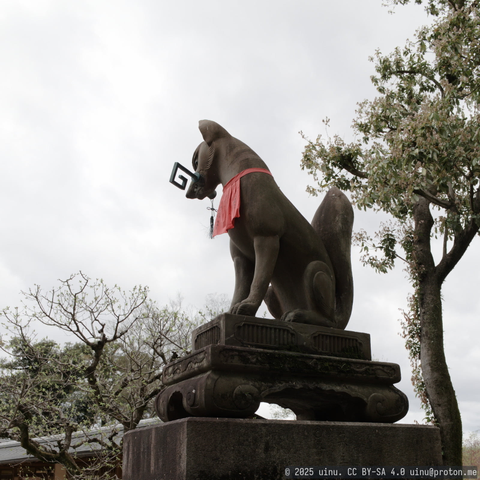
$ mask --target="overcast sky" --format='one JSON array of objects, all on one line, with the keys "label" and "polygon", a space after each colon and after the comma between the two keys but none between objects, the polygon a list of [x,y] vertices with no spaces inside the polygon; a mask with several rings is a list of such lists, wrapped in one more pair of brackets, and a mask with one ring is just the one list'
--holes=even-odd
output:
[{"label": "overcast sky", "polygon": [[[233,268],[228,249],[228,235],[208,239],[209,201],[187,200],[182,192],[167,182],[175,160],[190,168],[192,153],[201,140],[197,125],[200,118],[215,120],[257,152],[265,160],[280,187],[309,220],[321,201],[304,193],[311,180],[299,167],[303,145],[300,130],[311,138],[324,131],[322,119],[331,117],[331,132],[348,137],[357,102],[376,95],[369,81],[374,67],[368,59],[378,47],[386,54],[412,37],[416,28],[427,21],[422,6],[397,7],[394,16],[377,0],[201,0],[84,0],[70,3],[62,0],[2,0],[0,7],[0,225],[0,307],[19,305],[19,292],[37,284],[48,290],[79,269],[88,275],[129,289],[138,284],[150,286],[152,297],[164,305],[181,294],[186,306],[201,308],[208,294],[233,294]],[[444,289],[445,338],[447,357],[467,432],[480,429],[479,294],[480,243],[477,237],[465,258],[447,280]],[[399,386],[410,398],[410,411],[402,423],[422,422],[423,414],[411,388],[408,356],[400,336],[400,309],[405,307],[409,286],[401,269],[383,277],[361,265],[354,249],[355,303],[348,329],[370,333],[374,359],[401,364],[403,379]],[[372,232],[381,220],[379,215],[356,213],[355,229],[364,228]]]}]

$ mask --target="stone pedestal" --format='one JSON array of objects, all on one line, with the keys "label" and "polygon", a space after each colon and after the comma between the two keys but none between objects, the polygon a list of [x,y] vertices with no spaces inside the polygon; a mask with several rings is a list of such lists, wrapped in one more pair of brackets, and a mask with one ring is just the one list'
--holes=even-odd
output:
[{"label": "stone pedestal", "polygon": [[[391,425],[408,413],[407,397],[394,386],[400,379],[399,365],[371,360],[370,338],[367,334],[258,318],[224,314],[193,332],[193,352],[166,365],[163,374],[164,389],[156,398],[156,411],[165,424],[129,432],[124,439],[124,480],[284,480],[287,467],[384,466],[435,466],[441,464],[440,436],[438,428],[413,425]],[[261,402],[275,403],[294,411],[298,421],[278,421],[251,419]]]},{"label": "stone pedestal", "polygon": [[408,410],[408,398],[393,385],[401,379],[399,365],[371,360],[369,335],[323,327],[226,314],[224,314],[193,332],[193,352],[168,364],[163,371],[163,381],[166,387],[156,398],[156,410],[160,418],[165,422],[188,417],[212,417],[249,418],[255,413],[261,402],[274,403],[292,410],[300,420],[385,422],[392,423],[404,417]]},{"label": "stone pedestal", "polygon": [[369,334],[312,325],[296,323],[289,323],[285,321],[229,314],[221,314],[213,320],[197,328],[193,333],[193,351],[212,345],[225,345],[304,353],[371,360],[370,339]]},{"label": "stone pedestal", "polygon": [[347,466],[357,467],[380,466],[438,466],[442,463],[439,429],[431,426],[387,424],[264,420],[201,418],[187,418],[156,426],[135,430],[125,434],[123,480],[285,480],[285,468],[293,466],[307,467],[314,466],[320,467]]}]

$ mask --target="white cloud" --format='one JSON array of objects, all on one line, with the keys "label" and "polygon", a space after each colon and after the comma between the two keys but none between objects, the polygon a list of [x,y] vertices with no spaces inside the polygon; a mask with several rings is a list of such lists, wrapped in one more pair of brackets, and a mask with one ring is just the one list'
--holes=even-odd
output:
[{"label": "white cloud", "polygon": [[[378,0],[345,0],[341,2],[284,1],[201,1],[114,0],[77,2],[16,0],[3,2],[0,17],[0,104],[0,225],[0,305],[18,305],[18,292],[38,283],[47,289],[78,269],[127,289],[138,283],[149,285],[155,298],[162,304],[182,293],[186,304],[201,306],[206,296],[213,292],[232,294],[233,274],[226,237],[208,240],[209,202],[192,202],[167,182],[175,160],[189,166],[192,152],[201,140],[196,123],[203,118],[215,120],[257,151],[270,166],[280,187],[307,218],[311,218],[321,200],[304,194],[310,178],[298,168],[304,143],[297,131],[302,130],[311,137],[323,132],[322,118],[332,118],[332,131],[347,136],[357,102],[374,94],[369,78],[374,69],[368,58],[379,47],[386,52],[403,43],[425,19],[421,6],[399,7],[392,17]],[[400,387],[410,395],[412,408],[407,420],[423,418],[409,385],[408,359],[400,336],[398,319],[409,288],[401,270],[383,278],[360,266],[355,252],[356,299],[350,328],[371,333],[374,358],[402,364],[404,379]],[[467,429],[477,424],[475,395],[477,391],[467,379],[477,373],[471,365],[478,360],[473,340],[478,335],[478,249],[476,245],[445,285],[445,325],[447,353]],[[356,228],[378,224],[377,216],[357,214]]]}]

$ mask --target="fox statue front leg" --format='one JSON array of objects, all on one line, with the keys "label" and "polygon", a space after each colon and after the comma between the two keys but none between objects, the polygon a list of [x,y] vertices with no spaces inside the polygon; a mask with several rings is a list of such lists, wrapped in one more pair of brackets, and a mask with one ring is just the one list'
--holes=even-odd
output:
[{"label": "fox statue front leg", "polygon": [[254,274],[254,262],[248,259],[235,244],[234,242],[230,241],[230,251],[234,266],[235,276],[235,286],[231,304],[230,306],[229,313],[233,313],[233,311],[240,302],[248,297]]},{"label": "fox statue front leg", "polygon": [[[247,289],[245,284],[241,281],[237,293],[237,287],[236,289],[230,313],[244,315],[254,316],[265,297],[274,271],[280,246],[279,236],[256,236],[253,243],[255,255],[255,263],[253,277],[249,289],[248,295],[239,301],[238,299]],[[244,269],[245,267],[244,263],[239,261],[237,256],[237,262],[234,260],[234,265],[238,262],[238,267]]]}]

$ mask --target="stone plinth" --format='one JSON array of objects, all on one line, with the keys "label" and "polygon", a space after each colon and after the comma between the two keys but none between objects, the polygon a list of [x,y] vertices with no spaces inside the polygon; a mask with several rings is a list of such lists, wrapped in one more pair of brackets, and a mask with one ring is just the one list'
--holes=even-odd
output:
[{"label": "stone plinth", "polygon": [[400,380],[400,370],[397,364],[325,356],[223,345],[210,345],[168,364],[164,369],[163,380],[167,387],[156,397],[156,411],[164,422],[192,416],[199,417],[249,418],[255,413],[261,402],[276,403],[293,411],[299,420],[358,421],[394,423],[404,417],[408,410],[408,401],[405,395],[392,385]]},{"label": "stone plinth", "polygon": [[288,322],[277,320],[224,313],[193,331],[193,351],[198,350],[210,345],[227,345],[298,352],[367,360],[371,360],[370,335],[363,333],[318,326]]},{"label": "stone plinth", "polygon": [[285,467],[294,466],[438,466],[442,463],[439,429],[432,426],[387,424],[233,419],[197,418],[187,418],[160,425],[129,432],[124,439],[124,480],[284,480]]},{"label": "stone plinth", "polygon": [[193,352],[166,365],[163,372],[163,382],[167,387],[156,397],[156,412],[164,422],[190,417],[251,418],[262,402],[274,403],[294,411],[298,420],[310,420],[356,422],[378,422],[393,423],[404,417],[408,410],[408,398],[394,386],[401,378],[399,366],[391,363],[371,361],[370,335],[316,326],[227,314],[223,314],[193,332]]}]

